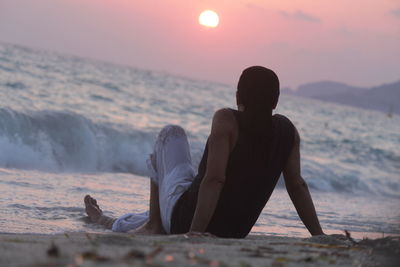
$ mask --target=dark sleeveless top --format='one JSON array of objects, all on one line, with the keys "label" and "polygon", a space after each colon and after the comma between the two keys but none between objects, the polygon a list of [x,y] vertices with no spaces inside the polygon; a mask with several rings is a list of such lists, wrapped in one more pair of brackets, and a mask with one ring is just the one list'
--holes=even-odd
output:
[{"label": "dark sleeveless top", "polygon": [[[238,139],[236,144],[229,156],[226,171],[226,179],[223,187],[214,213],[206,231],[220,237],[243,238],[248,234],[255,223],[268,200],[285,166],[293,146],[295,130],[290,120],[282,115],[276,114],[272,117],[271,132],[269,136],[256,138],[240,126],[239,119],[241,115],[239,111],[232,110],[239,126]],[[173,211],[171,221],[171,234],[185,233],[189,231],[196,206],[199,188],[207,167],[208,145],[207,143],[198,170],[198,174],[189,188],[178,200]]]}]

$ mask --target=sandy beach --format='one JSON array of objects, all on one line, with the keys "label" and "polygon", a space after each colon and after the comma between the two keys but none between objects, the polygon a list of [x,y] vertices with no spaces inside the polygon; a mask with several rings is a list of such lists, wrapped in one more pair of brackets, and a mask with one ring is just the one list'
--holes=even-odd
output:
[{"label": "sandy beach", "polygon": [[209,237],[188,237],[184,235],[160,236],[147,236],[107,233],[102,234],[86,233],[66,233],[54,235],[34,234],[0,234],[0,266],[154,266],[297,266],[397,266],[400,262],[400,237],[389,237],[372,240],[366,239],[359,241],[339,239],[331,236],[322,236],[303,239],[298,238],[251,235],[244,239],[224,239]]}]

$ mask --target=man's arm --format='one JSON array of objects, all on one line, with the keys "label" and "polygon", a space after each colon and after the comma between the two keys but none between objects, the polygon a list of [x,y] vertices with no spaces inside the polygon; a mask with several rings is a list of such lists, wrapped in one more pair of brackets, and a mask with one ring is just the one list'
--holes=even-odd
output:
[{"label": "man's arm", "polygon": [[208,141],[208,150],[207,167],[205,175],[200,185],[197,204],[196,208],[190,229],[190,232],[205,232],[210,221],[213,215],[219,199],[220,193],[224,185],[226,167],[230,151],[232,131],[233,123],[232,125],[233,116],[229,110],[220,110],[215,113],[213,120],[211,132]]},{"label": "man's arm", "polygon": [[293,147],[286,166],[283,172],[286,188],[299,216],[311,235],[320,235],[324,234],[321,228],[307,184],[301,176],[300,165],[300,138],[298,133],[295,128],[295,138]]}]

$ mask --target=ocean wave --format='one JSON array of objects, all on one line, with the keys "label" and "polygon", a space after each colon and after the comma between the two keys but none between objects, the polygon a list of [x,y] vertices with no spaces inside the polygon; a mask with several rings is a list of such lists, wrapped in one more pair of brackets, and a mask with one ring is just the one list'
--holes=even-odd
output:
[{"label": "ocean wave", "polygon": [[22,214],[30,218],[38,220],[63,220],[71,218],[76,218],[80,217],[85,214],[85,209],[82,207],[72,207],[62,206],[44,207],[32,205],[15,204],[11,204],[7,206],[7,208],[15,210],[17,214]]},{"label": "ocean wave", "polygon": [[104,96],[93,94],[89,96],[91,97],[91,98],[95,100],[98,100],[106,102],[113,102],[113,99]]},{"label": "ocean wave", "polygon": [[13,89],[25,89],[27,87],[24,83],[20,82],[16,81],[18,82],[8,82],[4,84],[7,87]]},{"label": "ocean wave", "polygon": [[76,113],[55,111],[43,111],[28,113],[19,112],[8,109],[0,109],[0,167],[6,168],[29,169],[48,171],[95,172],[126,172],[141,175],[147,175],[145,164],[146,155],[150,153],[156,134],[135,130],[128,132],[119,131],[108,126],[94,123],[90,120]]},{"label": "ocean wave", "polygon": [[71,207],[59,206],[47,207],[33,206],[29,206],[21,204],[9,204],[8,207],[20,209],[25,210],[32,210],[47,211],[45,212],[52,211],[58,211],[77,212],[84,212],[84,208],[80,207]]},{"label": "ocean wave", "polygon": [[[145,160],[151,152],[156,136],[156,132],[145,132],[141,130],[118,130],[106,125],[94,122],[83,116],[76,113],[64,111],[51,111],[47,110],[28,113],[15,111],[10,109],[0,109],[0,168],[27,169],[55,172],[120,172],[148,176]],[[312,190],[327,192],[374,194],[397,198],[400,197],[397,184],[391,179],[378,179],[386,173],[378,173],[376,168],[356,168],[339,160],[325,159],[318,157],[303,156],[302,163],[302,172],[304,177]],[[195,139],[191,143],[194,164],[198,163],[201,157],[204,144]],[[374,151],[381,157],[384,152],[380,151]],[[283,188],[282,178],[278,185]]]},{"label": "ocean wave", "polygon": [[78,78],[75,82],[77,83],[93,85],[101,87],[114,92],[121,92],[121,88],[117,85],[111,82],[102,81],[101,79],[97,79],[91,78],[93,79],[83,78]]}]

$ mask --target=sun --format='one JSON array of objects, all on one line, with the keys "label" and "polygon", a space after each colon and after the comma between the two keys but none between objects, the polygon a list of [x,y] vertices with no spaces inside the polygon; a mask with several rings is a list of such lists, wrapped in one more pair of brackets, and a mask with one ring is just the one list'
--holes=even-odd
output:
[{"label": "sun", "polygon": [[200,14],[198,19],[199,23],[200,24],[206,27],[214,28],[218,26],[219,22],[219,18],[218,14],[214,11],[210,10],[205,10]]}]

